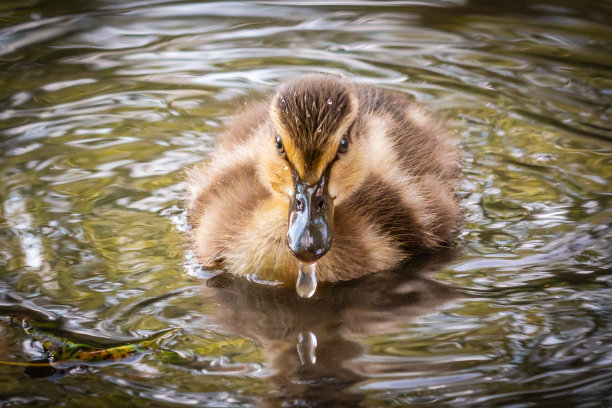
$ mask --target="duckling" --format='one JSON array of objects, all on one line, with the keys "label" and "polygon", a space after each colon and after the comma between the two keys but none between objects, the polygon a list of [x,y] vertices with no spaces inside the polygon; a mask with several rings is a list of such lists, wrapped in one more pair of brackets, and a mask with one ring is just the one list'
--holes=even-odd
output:
[{"label": "duckling", "polygon": [[435,251],[449,244],[462,218],[454,190],[459,168],[459,152],[456,144],[442,124],[401,94],[328,75],[310,75],[284,82],[274,94],[248,107],[231,125],[209,160],[187,171],[186,206],[194,252],[203,266],[261,280],[295,284],[301,266],[316,263],[316,270],[310,269],[317,281],[331,282],[355,279],[370,273],[392,268],[414,255]]}]

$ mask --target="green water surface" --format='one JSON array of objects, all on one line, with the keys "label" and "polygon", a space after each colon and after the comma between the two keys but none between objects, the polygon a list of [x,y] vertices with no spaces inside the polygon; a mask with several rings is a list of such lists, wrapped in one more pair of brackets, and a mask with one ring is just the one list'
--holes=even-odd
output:
[{"label": "green water surface", "polygon": [[[281,1],[223,2],[111,0],[76,1],[4,0],[0,4],[0,361],[0,407],[200,406],[221,407],[353,407],[612,406],[612,33],[610,1],[523,1]],[[338,74],[404,93],[446,119],[464,150],[463,177],[458,189],[466,216],[457,250],[411,264],[404,271],[377,275],[339,285],[323,285],[312,300],[298,299],[294,292],[272,289],[200,269],[184,244],[186,225],[182,201],[185,169],[209,155],[223,123],[243,101],[265,94],[284,79],[312,71]],[[49,335],[101,349],[137,343],[173,328],[158,350],[148,350],[130,358],[39,370],[9,363],[47,360],[46,350],[21,327],[24,318]]]}]

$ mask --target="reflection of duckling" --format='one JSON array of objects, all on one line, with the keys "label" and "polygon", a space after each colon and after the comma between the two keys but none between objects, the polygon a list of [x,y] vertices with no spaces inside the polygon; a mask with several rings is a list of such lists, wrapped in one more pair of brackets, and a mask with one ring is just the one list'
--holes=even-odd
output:
[{"label": "reflection of duckling", "polygon": [[[456,253],[446,250],[434,258],[418,257],[401,267],[335,285],[325,285],[307,302],[284,288],[255,285],[244,279],[237,279],[228,274],[220,274],[209,280],[196,296],[206,309],[206,322],[198,320],[197,326],[215,327],[215,331],[252,339],[262,346],[266,360],[266,371],[273,373],[265,382],[274,387],[258,406],[267,407],[296,406],[295,400],[303,402],[302,406],[357,406],[363,395],[358,392],[347,392],[348,388],[366,379],[365,373],[376,373],[385,368],[379,366],[380,362],[365,355],[369,338],[396,332],[420,317],[461,296],[456,289],[427,277],[453,258]],[[409,359],[403,369],[406,373],[417,371],[409,366],[415,363]],[[443,363],[436,362],[436,367]]]},{"label": "reflection of duckling", "polygon": [[187,191],[187,204],[196,255],[205,266],[219,267],[238,275],[254,274],[258,279],[275,280],[291,283],[296,281],[299,260],[305,263],[317,262],[316,278],[325,281],[347,280],[392,267],[414,254],[435,250],[448,243],[460,219],[460,211],[452,188],[458,169],[458,151],[439,124],[421,109],[399,94],[349,82],[335,77],[314,75],[284,83],[272,98],[254,105],[238,118],[214,154],[212,160],[190,170]]}]

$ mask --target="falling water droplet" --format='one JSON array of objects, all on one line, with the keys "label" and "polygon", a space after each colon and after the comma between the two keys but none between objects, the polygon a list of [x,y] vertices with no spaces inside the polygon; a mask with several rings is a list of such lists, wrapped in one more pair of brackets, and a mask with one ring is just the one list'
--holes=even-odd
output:
[{"label": "falling water droplet", "polygon": [[299,296],[303,298],[308,298],[312,297],[315,292],[317,287],[316,268],[316,263],[304,263],[300,262],[299,273],[298,279],[296,285],[296,291]]},{"label": "falling water droplet", "polygon": [[333,103],[331,99],[328,99],[327,102],[328,105],[331,105]]}]

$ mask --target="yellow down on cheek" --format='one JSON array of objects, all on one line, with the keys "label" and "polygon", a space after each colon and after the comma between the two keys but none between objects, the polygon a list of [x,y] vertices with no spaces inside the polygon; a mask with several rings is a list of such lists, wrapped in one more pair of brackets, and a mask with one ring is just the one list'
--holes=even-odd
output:
[{"label": "yellow down on cheek", "polygon": [[340,155],[339,159],[335,161],[331,170],[329,188],[329,192],[335,200],[335,204],[340,203],[354,192],[362,183],[370,170],[361,151],[355,146],[350,146],[355,148],[347,153]]},{"label": "yellow down on cheek", "polygon": [[333,141],[320,148],[323,154],[314,154],[316,162],[306,163],[304,152],[297,148],[293,138],[296,135],[292,135],[283,127],[278,118],[278,113],[274,112],[272,118],[275,123],[275,127],[282,142],[285,153],[287,159],[300,176],[301,180],[309,184],[314,184],[319,180],[328,164],[332,161],[336,154],[339,141]]},{"label": "yellow down on cheek", "polygon": [[302,181],[306,182],[308,184],[314,184],[320,180],[326,168],[336,155],[336,149],[335,145],[327,145],[322,154],[317,155],[316,161],[312,163],[306,163],[303,156],[303,153],[294,147],[294,146],[290,141],[285,148],[287,157],[298,173]]},{"label": "yellow down on cheek", "polygon": [[289,165],[280,157],[276,157],[268,163],[266,171],[266,177],[273,190],[287,196],[291,195],[293,190],[293,182]]},{"label": "yellow down on cheek", "polygon": [[312,166],[312,170],[308,182],[313,183],[319,181],[327,167],[332,161],[336,156],[337,152],[337,148],[336,144],[328,144],[325,148],[324,152],[319,158],[317,162]]}]

